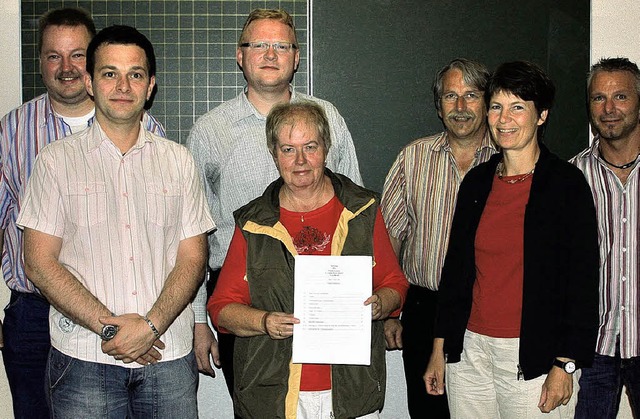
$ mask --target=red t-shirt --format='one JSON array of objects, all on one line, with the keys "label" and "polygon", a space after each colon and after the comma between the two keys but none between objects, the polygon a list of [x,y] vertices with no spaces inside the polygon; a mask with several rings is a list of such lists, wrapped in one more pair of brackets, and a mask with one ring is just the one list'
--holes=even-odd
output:
[{"label": "red t-shirt", "polygon": [[[291,236],[298,253],[306,255],[330,255],[333,235],[344,206],[335,196],[326,205],[307,213],[299,213],[280,208],[280,220]],[[230,303],[251,304],[248,282],[244,280],[246,268],[247,242],[237,226],[214,292],[208,302],[207,308],[212,321],[224,333],[228,331],[218,326],[218,316],[223,307]],[[373,285],[374,291],[384,287],[395,289],[401,296],[403,303],[408,287],[408,283],[402,272],[394,253],[379,209],[377,210],[374,228],[374,250]],[[331,375],[330,364],[303,364],[300,387],[301,391],[319,391],[331,389]],[[398,316],[400,309],[391,315]]]},{"label": "red t-shirt", "polygon": [[[471,331],[488,336],[502,338],[514,338],[520,336],[520,329],[522,309],[523,277],[524,220],[525,208],[528,201],[532,180],[531,176],[521,182],[510,184],[494,176],[491,193],[490,192],[476,232],[475,245],[476,278],[473,288],[473,299],[471,312],[467,327]],[[504,176],[504,180],[515,179],[521,176]]]}]

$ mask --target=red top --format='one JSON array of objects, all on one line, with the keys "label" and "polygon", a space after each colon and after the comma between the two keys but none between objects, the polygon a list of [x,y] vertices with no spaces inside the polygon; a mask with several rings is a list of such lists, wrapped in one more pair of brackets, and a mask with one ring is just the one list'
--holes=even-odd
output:
[{"label": "red top", "polygon": [[[330,255],[332,237],[344,206],[335,196],[326,205],[307,213],[299,213],[280,208],[280,221],[290,234],[298,253],[306,255]],[[218,325],[218,316],[223,307],[230,303],[251,304],[248,282],[244,280],[246,269],[247,244],[239,228],[236,228],[214,292],[206,305],[212,321],[222,333],[229,333]],[[374,292],[383,287],[392,288],[400,294],[403,303],[408,287],[408,283],[402,272],[394,253],[379,208],[375,220],[373,241],[374,247],[373,288]],[[319,391],[331,389],[331,376],[330,365],[322,364],[303,364],[300,391]],[[397,316],[401,310],[396,310],[392,315]]]},{"label": "red top", "polygon": [[471,312],[467,327],[471,331],[488,336],[502,338],[515,338],[520,336],[520,329],[522,309],[524,246],[524,216],[531,186],[532,176],[521,182],[510,184],[503,180],[516,179],[521,176],[505,176],[502,181],[496,175],[477,229],[475,243],[476,279],[473,288],[473,299]]}]

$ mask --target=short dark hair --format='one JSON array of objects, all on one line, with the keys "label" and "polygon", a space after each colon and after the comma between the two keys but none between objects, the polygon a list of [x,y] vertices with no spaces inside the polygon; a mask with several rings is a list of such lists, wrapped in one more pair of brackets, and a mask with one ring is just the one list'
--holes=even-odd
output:
[{"label": "short dark hair", "polygon": [[288,26],[292,29],[294,40],[293,44],[298,48],[299,47],[297,39],[296,31],[292,16],[286,11],[279,9],[264,9],[258,8],[251,11],[243,26],[240,37],[238,41],[238,48],[242,43],[249,42],[249,40],[245,39],[248,26],[254,21],[266,19],[274,20],[282,23]]},{"label": "short dark hair", "polygon": [[539,115],[544,110],[549,110],[553,106],[555,94],[555,87],[552,81],[542,69],[537,65],[533,63],[525,61],[516,61],[500,64],[491,77],[485,94],[487,105],[491,97],[498,92],[505,92],[510,93],[526,101],[533,101]]},{"label": "short dark hair", "polygon": [[123,25],[114,25],[103,29],[97,33],[90,43],[87,49],[86,66],[87,72],[92,79],[95,66],[95,56],[96,50],[103,44],[114,45],[136,45],[145,51],[149,76],[155,76],[156,70],[156,59],[153,46],[147,37],[146,37],[136,29],[132,27]]},{"label": "short dark hair", "polygon": [[591,68],[587,78],[587,89],[590,89],[592,80],[595,74],[604,71],[608,72],[621,71],[625,71],[630,73],[633,75],[636,82],[636,91],[640,97],[640,70],[636,64],[625,57],[617,57],[615,58],[602,58],[595,64]]},{"label": "short dark hair", "polygon": [[[500,64],[490,78],[485,95],[485,102],[489,108],[492,96],[500,92],[509,93],[524,100],[533,102],[538,116],[545,110],[550,110],[554,103],[555,91],[555,87],[552,81],[542,69],[536,64],[526,61],[516,61]],[[546,125],[549,119],[547,118],[545,122],[538,127],[538,141],[541,141],[543,136]]]},{"label": "short dark hair", "polygon": [[440,103],[443,93],[443,80],[445,75],[449,70],[456,69],[460,70],[462,73],[463,79],[466,84],[475,88],[480,91],[484,92],[490,75],[487,69],[482,63],[464,58],[456,58],[440,69],[436,75],[432,86],[434,98],[434,102],[437,110],[441,111],[441,103]]},{"label": "short dark hair", "polygon": [[279,104],[273,107],[269,113],[266,120],[266,128],[267,146],[271,154],[275,159],[278,140],[278,133],[283,126],[295,124],[297,122],[305,122],[316,128],[324,149],[326,156],[331,146],[331,137],[329,124],[324,110],[315,102],[305,100],[292,103],[290,102]]},{"label": "short dark hair", "polygon": [[96,34],[96,28],[89,12],[81,8],[68,7],[70,8],[65,8],[53,9],[47,12],[39,18],[38,29],[38,52],[41,53],[43,42],[43,35],[46,29],[50,26],[68,26],[72,27],[79,26],[84,26],[92,39]]}]

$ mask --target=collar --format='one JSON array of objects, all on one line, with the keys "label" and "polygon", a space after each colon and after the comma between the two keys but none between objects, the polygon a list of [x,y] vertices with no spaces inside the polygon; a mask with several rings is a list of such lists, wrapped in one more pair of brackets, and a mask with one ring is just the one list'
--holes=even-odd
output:
[{"label": "collar", "polygon": [[[54,110],[48,93],[44,93],[42,96],[44,101],[44,112],[40,116],[41,120],[39,122],[40,126],[44,127],[50,123],[55,123],[56,121],[61,124],[65,124],[63,117],[57,114]],[[95,120],[95,113],[88,121],[87,127],[92,126]]]},{"label": "collar", "polygon": [[[111,144],[112,146],[117,148],[113,142],[107,135],[101,127],[98,121],[94,119],[94,122],[87,128],[88,144],[87,152],[89,153],[99,148],[103,143],[107,142]],[[143,148],[146,143],[153,143],[155,141],[151,133],[146,130],[140,121],[140,128],[138,137],[134,145],[131,150]]]},{"label": "collar", "polygon": [[[238,97],[240,103],[240,107],[239,111],[236,116],[235,122],[239,122],[245,118],[254,117],[260,120],[266,120],[266,116],[261,115],[254,106],[249,100],[247,96],[248,86],[245,86],[242,93]],[[289,83],[289,91],[291,95],[290,102],[294,102],[297,98],[299,94],[294,90],[292,85]]]},{"label": "collar", "polygon": [[41,115],[40,126],[47,126],[50,121],[54,123],[57,119],[62,123],[62,118],[56,115],[55,111],[53,109],[49,95],[46,93],[42,95],[44,102],[44,111]]},{"label": "collar", "polygon": [[[441,133],[440,137],[434,142],[432,147],[434,151],[447,151],[447,152],[451,150],[449,139],[449,134],[446,130]],[[485,149],[490,149],[498,152],[498,149],[492,140],[489,132],[488,127],[480,145],[475,152],[479,152]]]}]

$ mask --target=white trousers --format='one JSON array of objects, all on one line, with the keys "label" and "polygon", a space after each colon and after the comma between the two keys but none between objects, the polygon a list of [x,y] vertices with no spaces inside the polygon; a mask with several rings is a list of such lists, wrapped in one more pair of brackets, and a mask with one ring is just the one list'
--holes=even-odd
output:
[{"label": "white trousers", "polygon": [[518,379],[518,366],[519,338],[492,338],[466,330],[460,362],[446,364],[445,379],[451,418],[490,419],[526,419],[533,418],[558,419],[573,418],[577,399],[579,371],[573,374],[573,392],[570,402],[565,406],[561,405],[549,413],[542,413],[538,407],[542,386],[546,378],[546,374],[535,379],[526,381],[522,378]]},{"label": "white trousers", "polygon": [[[326,390],[324,391],[300,391],[297,410],[297,419],[334,419],[335,417],[332,410],[332,403],[331,390]],[[379,411],[373,413],[358,417],[358,419],[380,419]]]}]

